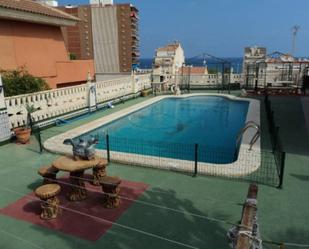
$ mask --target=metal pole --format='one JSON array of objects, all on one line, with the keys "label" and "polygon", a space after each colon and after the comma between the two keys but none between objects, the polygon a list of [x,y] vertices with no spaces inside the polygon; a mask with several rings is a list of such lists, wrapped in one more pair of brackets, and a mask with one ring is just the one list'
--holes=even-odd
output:
[{"label": "metal pole", "polygon": [[109,136],[107,133],[106,138],[106,145],[107,149],[106,147],[107,151],[107,159],[109,163],[110,161],[110,145],[109,140]]},{"label": "metal pole", "polygon": [[227,91],[229,95],[231,92],[231,70],[232,64],[230,63],[228,63],[229,68],[227,74]]},{"label": "metal pole", "polygon": [[43,151],[43,147],[41,137],[40,127],[38,127],[37,130],[38,136],[38,140],[40,149],[40,153],[44,152]]},{"label": "metal pole", "polygon": [[198,145],[196,142],[195,147],[195,165],[194,172],[194,176],[197,176],[198,170]]},{"label": "metal pole", "polygon": [[190,64],[189,70],[189,74],[188,87],[188,93],[190,93],[190,88],[191,74],[191,66]]},{"label": "metal pole", "polygon": [[266,106],[268,104],[268,100],[269,98],[267,93],[266,93],[264,98],[264,102]]},{"label": "metal pole", "polygon": [[259,63],[254,66],[256,66],[255,71],[255,85],[254,90],[256,93],[258,89],[258,85],[259,73]]},{"label": "metal pole", "polygon": [[285,163],[286,153],[284,152],[282,152],[282,158],[280,168],[279,183],[278,188],[282,189],[283,185],[284,171],[285,167]]},{"label": "metal pole", "polygon": [[274,151],[279,147],[280,150],[282,149],[281,146],[281,145],[280,143],[280,148],[278,145],[279,145],[279,138],[278,140],[279,134],[279,128],[277,125],[275,130],[274,137],[274,149],[273,149]]},{"label": "metal pole", "polygon": [[222,76],[221,81],[221,88],[222,86],[221,91],[223,94],[224,90],[224,82],[225,84],[224,75],[225,68],[225,64],[223,61],[222,66],[222,71],[221,78]]},{"label": "metal pole", "polygon": [[246,73],[245,77],[246,75],[246,86],[248,90],[249,82],[249,65],[247,65]]},{"label": "metal pole", "polygon": [[183,76],[184,78],[184,63],[182,63],[182,70],[181,81],[181,85],[180,87],[179,85],[180,89],[184,86],[182,86],[184,81]]}]

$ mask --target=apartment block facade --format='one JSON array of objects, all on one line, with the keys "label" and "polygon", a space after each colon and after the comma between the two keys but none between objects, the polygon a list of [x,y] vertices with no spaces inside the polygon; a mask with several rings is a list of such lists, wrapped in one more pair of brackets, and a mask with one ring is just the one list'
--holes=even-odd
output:
[{"label": "apartment block facade", "polygon": [[66,27],[62,27],[62,32],[65,42],[66,46],[71,58],[81,60],[86,60],[94,58],[93,49],[92,26],[91,13],[91,9],[89,5],[74,7],[59,7],[59,9],[67,13],[80,19],[80,21],[74,26]]},{"label": "apartment block facade", "polygon": [[128,73],[138,65],[139,61],[139,46],[138,23],[138,10],[130,4],[118,4],[116,5],[109,4],[105,5],[90,5],[71,7],[73,6],[60,7],[60,9],[82,20],[76,27],[66,27],[62,29],[63,34],[67,45],[67,48],[71,55],[77,59],[94,59],[95,63],[95,69],[97,74],[109,74]]},{"label": "apartment block facade", "polygon": [[244,85],[248,87],[252,86],[256,88],[275,87],[286,87],[301,88],[304,83],[304,77],[308,75],[309,60],[305,58],[297,58],[287,53],[275,52],[266,55],[266,48],[250,47],[252,48],[245,48],[244,59],[243,73]]},{"label": "apartment block facade", "polygon": [[180,43],[176,42],[175,43],[169,44],[163,47],[158,48],[155,55],[154,62],[154,67],[155,69],[159,68],[160,74],[175,75],[183,65],[185,61],[185,58],[183,48],[182,48]]}]

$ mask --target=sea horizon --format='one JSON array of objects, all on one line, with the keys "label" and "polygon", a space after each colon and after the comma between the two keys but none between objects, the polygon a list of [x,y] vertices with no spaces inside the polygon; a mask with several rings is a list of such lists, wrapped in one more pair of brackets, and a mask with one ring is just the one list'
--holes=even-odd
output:
[{"label": "sea horizon", "polygon": [[[219,60],[224,60],[225,61],[230,63],[234,73],[241,73],[242,71],[243,57],[221,57],[223,58],[218,58],[218,60],[212,58],[206,58],[206,65],[204,62],[204,58],[189,58],[185,59],[185,61],[186,65],[199,66],[203,66],[208,65],[206,66],[210,69],[217,69],[223,63]],[[140,68],[143,69],[151,69],[152,67],[153,58],[140,58]]]}]

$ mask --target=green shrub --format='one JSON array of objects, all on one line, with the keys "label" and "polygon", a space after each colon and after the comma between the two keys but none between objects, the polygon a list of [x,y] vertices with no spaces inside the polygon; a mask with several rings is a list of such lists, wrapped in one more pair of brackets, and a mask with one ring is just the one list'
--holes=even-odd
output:
[{"label": "green shrub", "polygon": [[22,94],[26,94],[41,91],[48,90],[50,89],[45,80],[41,78],[33,76],[34,75],[29,74],[25,68],[19,68],[15,70],[4,71],[2,70],[0,71],[2,78],[4,90],[5,97],[18,95]]},{"label": "green shrub", "polygon": [[77,56],[75,54],[71,53],[69,55],[70,60],[76,60],[77,58]]}]

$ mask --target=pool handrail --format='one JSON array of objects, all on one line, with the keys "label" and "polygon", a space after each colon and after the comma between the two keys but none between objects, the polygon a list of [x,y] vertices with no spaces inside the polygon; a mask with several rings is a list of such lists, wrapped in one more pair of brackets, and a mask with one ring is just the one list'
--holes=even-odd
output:
[{"label": "pool handrail", "polygon": [[260,136],[260,126],[256,123],[253,121],[250,121],[246,122],[244,127],[242,128],[237,137],[236,144],[238,145],[239,142],[243,135],[249,128],[253,128],[256,129],[256,132],[252,138],[249,144],[250,145],[249,150],[251,150],[253,146],[256,142]]}]

